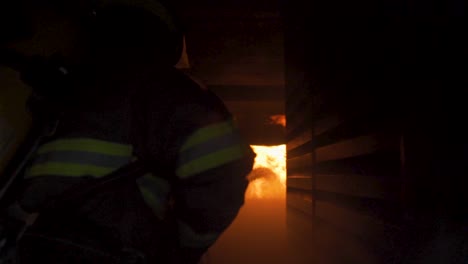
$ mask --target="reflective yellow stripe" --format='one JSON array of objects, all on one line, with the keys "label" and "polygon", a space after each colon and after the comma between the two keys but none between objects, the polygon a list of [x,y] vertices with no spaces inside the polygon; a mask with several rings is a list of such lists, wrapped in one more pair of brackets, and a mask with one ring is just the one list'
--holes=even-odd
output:
[{"label": "reflective yellow stripe", "polygon": [[46,144],[39,148],[38,154],[42,154],[53,151],[79,151],[92,152],[109,155],[122,156],[130,156],[132,153],[132,146],[99,140],[94,139],[80,138],[75,138],[71,139],[62,139],[51,142]]},{"label": "reflective yellow stripe", "polygon": [[207,126],[199,129],[187,139],[187,141],[182,145],[181,151],[186,150],[196,145],[207,141],[213,138],[221,136],[228,133],[232,133],[235,129],[234,123],[230,119],[229,121]]},{"label": "reflective yellow stripe", "polygon": [[46,163],[33,165],[26,173],[25,177],[27,178],[36,176],[47,175],[68,176],[72,177],[89,176],[99,177],[104,176],[112,172],[118,168],[103,167],[90,165],[86,165],[71,163],[48,162]]},{"label": "reflective yellow stripe", "polygon": [[165,216],[167,208],[167,201],[169,194],[170,187],[168,182],[163,179],[150,174],[147,174],[137,180],[138,187],[144,199],[147,204],[160,219],[163,219]]},{"label": "reflective yellow stripe", "polygon": [[179,153],[178,161],[178,165],[182,165],[200,157],[234,146],[243,144],[240,135],[237,133],[230,133],[225,135],[211,139]]},{"label": "reflective yellow stripe", "polygon": [[155,194],[154,194],[148,189],[143,186],[139,186],[139,189],[141,193],[143,198],[146,203],[153,211],[158,218],[162,219],[163,216],[161,212],[163,211],[160,201],[157,199]]},{"label": "reflective yellow stripe", "polygon": [[241,145],[237,145],[218,151],[214,152],[210,154],[200,157],[180,166],[176,171],[176,175],[181,178],[185,178],[216,167],[226,164],[230,162],[241,158],[245,155],[246,151],[245,147]]}]

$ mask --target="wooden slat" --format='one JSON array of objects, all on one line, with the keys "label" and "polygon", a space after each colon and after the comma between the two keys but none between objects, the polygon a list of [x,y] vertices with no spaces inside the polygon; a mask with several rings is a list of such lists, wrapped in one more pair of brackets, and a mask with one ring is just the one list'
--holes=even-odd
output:
[{"label": "wooden slat", "polygon": [[338,206],[335,204],[325,201],[315,201],[315,216],[336,226],[337,227],[366,240],[377,242],[385,237],[385,224],[372,216],[366,215],[351,209]]},{"label": "wooden slat", "polygon": [[377,112],[373,112],[369,113],[356,115],[356,113],[341,114],[340,117],[333,117],[323,120],[314,120],[316,128],[314,130],[316,145],[318,147],[336,143],[340,141],[346,140],[365,135],[384,132],[388,134],[396,134],[398,125],[393,121],[385,117],[385,113]]},{"label": "wooden slat", "polygon": [[313,154],[311,153],[309,153],[298,157],[292,158],[287,160],[287,167],[293,169],[308,167],[312,166],[313,164]]},{"label": "wooden slat", "polygon": [[312,139],[312,133],[311,129],[305,129],[299,135],[292,139],[287,142],[287,150],[290,151],[299,146],[300,146],[309,141]]},{"label": "wooden slat", "polygon": [[399,185],[398,176],[391,179],[373,176],[372,175],[352,174],[316,174],[316,189],[320,190],[357,196],[386,199],[389,200],[395,200],[398,198],[399,190]]},{"label": "wooden slat", "polygon": [[289,158],[293,158],[299,156],[309,153],[310,153],[314,151],[314,141],[309,141],[295,148],[288,151],[288,156]]},{"label": "wooden slat", "polygon": [[399,216],[401,213],[401,209],[397,201],[393,201],[376,198],[364,197],[343,194],[339,193],[316,190],[314,190],[313,193],[316,200],[325,201],[329,202],[341,207],[346,208],[367,215],[377,218],[384,222],[389,223],[396,223],[400,221]]},{"label": "wooden slat", "polygon": [[388,151],[376,152],[368,155],[358,156],[337,160],[332,160],[319,163],[314,165],[313,172],[317,174],[359,174],[372,175],[376,177],[389,178],[399,178],[401,167],[400,155],[398,150],[394,151]]},{"label": "wooden slat", "polygon": [[316,161],[319,162],[341,159],[357,156],[369,154],[374,152],[380,149],[386,149],[393,146],[397,146],[398,142],[388,136],[375,134],[371,135],[362,136],[322,147],[316,149]]},{"label": "wooden slat", "polygon": [[287,167],[287,175],[292,177],[293,176],[301,176],[312,177],[313,173],[315,173],[313,164],[311,163],[306,166],[302,167],[293,167],[289,165]]},{"label": "wooden slat", "polygon": [[313,178],[310,176],[303,176],[295,175],[293,176],[288,176],[287,181],[287,186],[290,187],[297,189],[306,190],[313,190]]},{"label": "wooden slat", "polygon": [[[309,130],[310,130],[312,125],[311,123],[304,122],[295,127],[292,127],[287,125],[286,130],[286,140],[288,141],[292,140],[302,134],[304,131]],[[286,117],[287,119],[287,116]]]},{"label": "wooden slat", "polygon": [[318,120],[317,119],[314,123],[314,133],[315,135],[319,135],[331,129],[336,127],[343,122],[343,119],[335,115],[336,116],[331,116]]},{"label": "wooden slat", "polygon": [[301,192],[294,190],[288,189],[287,194],[287,206],[293,208],[311,216],[313,215],[313,198],[311,193],[305,192]]}]

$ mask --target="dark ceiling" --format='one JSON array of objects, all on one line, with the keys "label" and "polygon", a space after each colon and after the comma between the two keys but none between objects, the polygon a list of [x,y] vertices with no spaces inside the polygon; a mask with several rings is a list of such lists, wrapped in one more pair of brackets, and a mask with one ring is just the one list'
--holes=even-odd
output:
[{"label": "dark ceiling", "polygon": [[209,85],[264,86],[283,86],[284,79],[283,74],[283,50],[282,27],[278,7],[264,1],[243,1],[205,1],[189,2],[181,1],[176,5],[187,31],[187,46],[191,64],[193,68],[193,73],[204,80]]}]

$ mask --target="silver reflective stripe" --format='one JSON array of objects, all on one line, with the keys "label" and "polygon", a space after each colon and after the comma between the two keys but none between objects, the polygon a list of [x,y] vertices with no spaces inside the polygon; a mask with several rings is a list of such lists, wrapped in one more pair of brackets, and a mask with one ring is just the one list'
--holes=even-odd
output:
[{"label": "silver reflective stripe", "polygon": [[191,161],[195,160],[199,158],[216,152],[236,145],[242,144],[241,136],[233,131],[233,133],[226,134],[209,140],[182,151],[179,155],[179,164],[185,164]]},{"label": "silver reflective stripe", "polygon": [[241,138],[233,120],[227,120],[222,122],[216,123],[200,128],[190,135],[179,150],[176,171],[176,175],[180,178],[185,179],[215,168],[219,167],[244,157],[251,149],[245,144]]},{"label": "silver reflective stripe", "polygon": [[133,149],[131,145],[124,144],[90,138],[62,138],[47,143],[41,146],[38,150],[30,168],[24,173],[26,178],[51,175],[58,176],[76,177],[87,176],[100,177],[108,174],[123,166],[131,161]]}]

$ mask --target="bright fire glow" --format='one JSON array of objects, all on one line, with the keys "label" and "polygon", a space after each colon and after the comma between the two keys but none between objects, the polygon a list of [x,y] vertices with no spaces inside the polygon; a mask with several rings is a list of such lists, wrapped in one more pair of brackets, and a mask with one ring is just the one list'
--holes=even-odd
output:
[{"label": "bright fire glow", "polygon": [[248,178],[250,182],[249,186],[246,192],[246,198],[280,198],[285,197],[286,179],[286,145],[280,145],[276,146],[251,146],[257,155],[255,159],[254,168]]},{"label": "bright fire glow", "polygon": [[273,115],[268,118],[270,118],[270,122],[268,123],[273,124],[280,125],[284,127],[286,127],[286,119],[285,115]]}]

